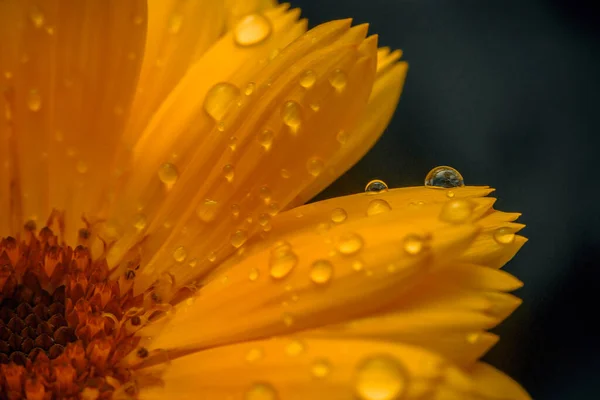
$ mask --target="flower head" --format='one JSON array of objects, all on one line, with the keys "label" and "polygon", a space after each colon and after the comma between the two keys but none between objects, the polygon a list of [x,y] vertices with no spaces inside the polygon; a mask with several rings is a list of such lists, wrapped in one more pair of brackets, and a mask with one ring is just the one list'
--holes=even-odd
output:
[{"label": "flower head", "polygon": [[525,242],[515,215],[493,210],[488,187],[464,187],[462,175],[447,166],[432,170],[424,187],[390,189],[381,181],[369,183],[364,193],[303,205],[357,161],[381,135],[397,104],[407,69],[400,52],[377,47],[377,36],[367,36],[367,25],[351,26],[350,20],[334,21],[308,31],[297,10],[265,0],[240,1],[18,1],[0,1],[0,105],[4,111],[0,123],[0,361],[0,398],[20,399],[237,398],[255,399],[358,398],[365,400],[404,399],[528,399],[518,384],[478,360],[498,339],[487,330],[497,325],[521,303],[509,293],[522,283],[500,269]]}]

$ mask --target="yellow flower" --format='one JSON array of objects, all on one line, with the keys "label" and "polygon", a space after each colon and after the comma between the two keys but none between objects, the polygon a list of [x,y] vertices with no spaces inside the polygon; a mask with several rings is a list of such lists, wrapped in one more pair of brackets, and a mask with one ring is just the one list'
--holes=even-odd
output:
[{"label": "yellow flower", "polygon": [[299,11],[267,0],[127,0],[36,1],[0,0],[0,160],[0,398],[37,400],[65,398],[100,399],[365,399],[529,399],[517,383],[478,360],[498,339],[486,331],[504,320],[521,302],[509,293],[522,283],[500,269],[525,242],[515,215],[494,210],[488,187],[464,187],[460,174],[446,166],[432,171],[424,187],[388,190],[383,182],[371,182],[364,193],[301,206],[355,163],[375,142],[392,116],[408,69],[399,52],[377,47],[377,36],[367,36],[367,25],[352,26],[349,20],[330,22],[307,32]]}]

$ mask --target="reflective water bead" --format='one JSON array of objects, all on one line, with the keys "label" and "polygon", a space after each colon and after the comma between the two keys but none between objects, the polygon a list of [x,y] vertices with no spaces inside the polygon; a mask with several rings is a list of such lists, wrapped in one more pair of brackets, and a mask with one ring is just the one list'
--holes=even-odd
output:
[{"label": "reflective water bead", "polygon": [[265,213],[261,213],[258,217],[257,222],[258,220],[259,225],[260,225],[263,227],[268,226],[271,220],[271,216],[269,214]]},{"label": "reflective water bead", "polygon": [[244,230],[237,230],[232,234],[230,238],[230,242],[235,248],[239,248],[240,247],[244,244],[247,239],[247,232]]},{"label": "reflective water bead", "polygon": [[218,208],[218,204],[216,201],[209,199],[204,199],[198,206],[196,210],[196,215],[204,222],[210,222],[215,219]]},{"label": "reflective water bead", "polygon": [[392,209],[391,205],[386,201],[382,199],[376,199],[374,200],[373,200],[368,204],[366,212],[367,216],[372,216],[391,211]]},{"label": "reflective water bead", "polygon": [[159,179],[165,184],[168,185],[172,185],[177,181],[178,177],[178,171],[175,165],[171,163],[164,163],[159,167],[158,174]]},{"label": "reflective water bead", "polygon": [[206,113],[216,121],[220,121],[224,116],[231,104],[240,94],[240,90],[232,84],[227,82],[220,82],[211,87],[207,93],[204,100],[203,107]]},{"label": "reflective water bead", "polygon": [[306,166],[308,171],[311,175],[316,177],[320,175],[324,168],[324,161],[317,157],[311,157],[307,162]]},{"label": "reflective water bead", "polygon": [[246,86],[244,90],[244,94],[247,96],[250,96],[254,92],[256,85],[254,82],[249,82]]},{"label": "reflective water bead", "polygon": [[352,262],[352,267],[356,272],[360,271],[364,269],[364,264],[363,262],[359,260],[356,260]]},{"label": "reflective water bead", "polygon": [[41,109],[42,105],[42,99],[40,93],[36,90],[30,90],[28,95],[27,102],[28,109],[34,112],[38,112]]},{"label": "reflective water bead", "polygon": [[310,279],[316,284],[320,285],[328,283],[331,279],[333,275],[333,266],[331,262],[327,260],[317,260],[311,265],[310,274]]},{"label": "reflective water bead", "polygon": [[319,378],[324,378],[330,374],[331,370],[331,365],[328,360],[324,359],[317,359],[312,363],[311,368],[311,372],[314,377]]},{"label": "reflective water bead", "polygon": [[509,228],[505,227],[501,227],[501,228],[496,229],[494,233],[494,237],[495,241],[499,243],[504,245],[513,243],[515,239],[515,233]]},{"label": "reflective water bead", "polygon": [[345,130],[341,130],[337,133],[336,138],[336,140],[341,144],[343,145],[346,144],[350,136],[350,134]]},{"label": "reflective water bead", "polygon": [[259,360],[263,357],[264,353],[264,352],[261,348],[257,347],[250,349],[246,355],[246,361],[251,362],[255,362]]},{"label": "reflective water bead", "polygon": [[449,190],[448,192],[447,190],[446,196],[449,198],[454,198],[455,196],[455,192],[451,190]]},{"label": "reflective water bead", "polygon": [[344,222],[347,218],[348,217],[347,213],[344,209],[340,208],[336,208],[332,211],[331,216],[331,220],[336,223],[340,223]]},{"label": "reflective water bead", "polygon": [[259,188],[259,196],[265,203],[269,203],[272,197],[272,193],[270,188],[268,186],[264,185]]},{"label": "reflective water bead", "polygon": [[384,181],[380,180],[371,180],[365,187],[365,192],[372,192],[377,193],[388,190],[388,186],[387,185]]},{"label": "reflective water bead", "polygon": [[44,14],[36,7],[34,7],[31,12],[30,14],[30,18],[35,28],[40,28],[43,26],[45,19]]},{"label": "reflective water bead", "polygon": [[315,103],[312,103],[308,106],[310,107],[312,111],[317,112],[320,110],[320,105]]},{"label": "reflective water bead", "polygon": [[270,21],[264,15],[257,13],[247,15],[239,20],[233,29],[233,35],[236,44],[240,46],[250,46],[259,44],[268,38],[271,33],[272,29]]},{"label": "reflective water bead", "polygon": [[258,279],[259,275],[259,270],[256,268],[252,268],[250,271],[249,276],[249,280],[251,281],[255,281]]},{"label": "reflective water bead", "polygon": [[233,181],[234,177],[234,167],[230,164],[228,164],[224,166],[222,170],[224,176],[227,181],[231,183]]},{"label": "reflective water bead", "polygon": [[289,170],[285,169],[281,169],[280,172],[280,176],[285,179],[289,179],[291,176],[291,174]]},{"label": "reflective water bead", "polygon": [[217,258],[217,256],[215,252],[213,251],[214,252],[210,252],[207,257],[208,261],[213,262],[215,262]]},{"label": "reflective water bead", "polygon": [[138,232],[142,231],[146,228],[147,224],[147,220],[146,216],[142,214],[137,214],[134,220],[134,227]]},{"label": "reflective water bead", "polygon": [[331,86],[335,88],[337,92],[342,92],[345,88],[347,84],[347,78],[348,80],[346,73],[340,69],[336,69],[331,74],[329,79]]},{"label": "reflective water bead", "polygon": [[288,275],[298,262],[298,257],[293,251],[291,245],[284,241],[276,243],[271,251],[269,262],[269,269],[271,277],[275,279],[281,279]]},{"label": "reflective water bead", "polygon": [[179,247],[174,250],[173,255],[173,257],[176,262],[184,262],[187,257],[187,253],[186,249],[182,246]]},{"label": "reflective water bead", "polygon": [[458,224],[466,222],[470,218],[475,207],[474,203],[466,199],[457,199],[446,202],[442,207],[440,215],[440,220],[450,223],[454,224]]},{"label": "reflective water bead", "polygon": [[462,175],[455,169],[451,167],[447,166],[439,166],[432,169],[427,175],[425,179],[424,185],[428,187],[453,188],[464,186],[464,181]]},{"label": "reflective water bead", "polygon": [[281,116],[284,124],[288,126],[294,133],[297,132],[302,122],[302,113],[301,106],[296,102],[291,100],[284,103],[281,109]]},{"label": "reflective water bead", "polygon": [[263,382],[259,382],[253,384],[246,392],[244,398],[246,400],[278,400],[278,394],[276,390],[270,384]]},{"label": "reflective water bead", "polygon": [[357,234],[353,233],[349,233],[341,236],[337,239],[336,246],[337,251],[343,255],[350,255],[354,254],[358,252],[362,249],[364,243],[362,237]]},{"label": "reflective water bead", "polygon": [[305,349],[305,345],[301,341],[294,339],[287,344],[286,349],[285,348],[286,352],[289,356],[297,356],[302,353]]},{"label": "reflective water bead", "polygon": [[392,400],[401,398],[407,387],[407,378],[405,373],[399,363],[392,357],[385,355],[380,355],[369,358],[363,361],[357,368],[355,382],[355,391],[359,398],[363,400]]},{"label": "reflective water bead", "polygon": [[410,255],[416,255],[422,252],[425,246],[425,238],[419,235],[413,234],[409,234],[404,238],[403,243],[403,248],[406,253]]},{"label": "reflective water bead", "polygon": [[314,85],[317,79],[317,77],[316,73],[312,70],[307,70],[305,71],[304,71],[300,78],[299,82],[301,86],[308,89]]},{"label": "reflective water bead", "polygon": [[231,205],[231,212],[233,217],[236,218],[239,216],[240,212],[240,207],[239,205],[234,203],[234,204]]},{"label": "reflective water bead", "polygon": [[266,150],[269,150],[272,145],[274,137],[274,132],[269,129],[265,129],[258,133],[257,138],[258,143]]}]

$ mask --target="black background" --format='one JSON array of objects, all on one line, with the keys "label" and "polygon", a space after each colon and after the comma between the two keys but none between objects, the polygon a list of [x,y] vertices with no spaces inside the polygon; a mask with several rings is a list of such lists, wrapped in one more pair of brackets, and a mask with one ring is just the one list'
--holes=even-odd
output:
[{"label": "black background", "polygon": [[379,34],[380,45],[403,49],[410,68],[402,99],[392,122],[380,141],[368,155],[318,198],[325,198],[361,191],[370,179],[381,178],[393,187],[422,184],[425,174],[435,165],[451,165],[461,171],[467,184],[484,184],[496,187],[497,209],[524,212],[520,220],[529,226],[522,232],[531,239],[506,269],[524,281],[526,286],[516,293],[525,302],[498,330],[503,340],[485,357],[488,361],[522,383],[535,399],[600,399],[600,335],[596,329],[600,290],[600,244],[598,206],[600,180],[597,169],[600,74],[600,20],[593,8],[582,1],[550,0],[291,0],[292,5],[302,9],[311,26],[332,19],[352,17],[356,23],[370,22],[370,32]]}]

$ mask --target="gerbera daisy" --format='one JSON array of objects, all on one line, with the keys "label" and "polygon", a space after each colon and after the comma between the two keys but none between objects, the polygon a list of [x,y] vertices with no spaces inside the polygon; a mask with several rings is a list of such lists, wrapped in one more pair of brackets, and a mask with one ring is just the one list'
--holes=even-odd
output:
[{"label": "gerbera daisy", "polygon": [[436,168],[427,176],[425,186],[391,190],[381,181],[370,182],[363,193],[301,206],[355,163],[378,138],[393,113],[408,69],[399,52],[377,47],[377,36],[367,36],[367,25],[352,26],[349,20],[331,22],[307,31],[299,11],[267,0],[155,0],[57,0],[37,1],[0,0],[0,68],[1,78],[0,160],[0,398],[14,399],[320,399],[528,399],[517,383],[478,360],[498,339],[487,331],[508,316],[521,302],[507,292],[522,286],[516,278],[499,270],[525,242],[515,215],[493,210],[488,187],[465,187],[459,173],[448,166]]}]

